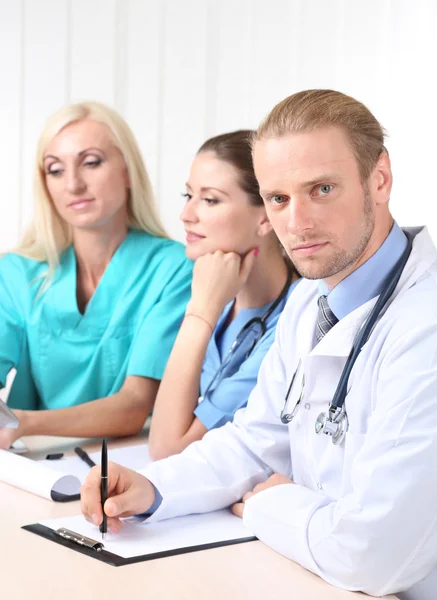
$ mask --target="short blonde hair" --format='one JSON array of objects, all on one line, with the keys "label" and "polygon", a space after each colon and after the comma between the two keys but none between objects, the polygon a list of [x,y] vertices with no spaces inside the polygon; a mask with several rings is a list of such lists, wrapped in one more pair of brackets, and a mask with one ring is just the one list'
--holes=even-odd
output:
[{"label": "short blonde hair", "polygon": [[161,222],[155,202],[150,180],[135,137],[124,119],[114,110],[103,104],[95,102],[85,102],[65,106],[49,118],[42,132],[38,142],[34,175],[34,198],[35,202],[33,219],[17,248],[13,252],[35,260],[48,263],[48,270],[46,274],[46,281],[52,279],[61,254],[72,242],[72,229],[57,213],[47,189],[43,163],[45,151],[52,140],[60,131],[70,124],[86,119],[90,119],[106,125],[112,134],[114,142],[122,154],[128,173],[130,184],[128,203],[128,226],[135,229],[142,230],[158,237],[168,238],[168,236]]},{"label": "short blonde hair", "polygon": [[303,91],[290,96],[275,106],[260,125],[252,141],[264,138],[279,137],[295,132],[306,132],[329,126],[340,127],[344,129],[348,137],[359,167],[360,175],[363,182],[367,180],[382,152],[386,152],[384,145],[385,131],[381,125],[367,107],[353,98],[337,91],[321,89]]}]

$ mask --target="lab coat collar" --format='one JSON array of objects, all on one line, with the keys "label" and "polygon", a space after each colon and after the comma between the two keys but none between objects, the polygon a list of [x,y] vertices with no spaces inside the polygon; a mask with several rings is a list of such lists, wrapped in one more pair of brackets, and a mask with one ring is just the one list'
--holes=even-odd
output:
[{"label": "lab coat collar", "polygon": [[[347,357],[352,347],[356,334],[377,301],[377,297],[367,302],[339,321],[324,337],[317,345],[315,338],[315,326],[318,308],[317,303],[318,285],[315,281],[307,298],[307,305],[299,322],[297,335],[299,356],[303,357],[310,354],[313,356],[320,355]],[[437,251],[426,227],[403,228],[407,234],[412,235],[414,239],[411,253],[402,275],[395,290],[392,302],[401,294],[417,282],[430,268],[437,260]]]}]

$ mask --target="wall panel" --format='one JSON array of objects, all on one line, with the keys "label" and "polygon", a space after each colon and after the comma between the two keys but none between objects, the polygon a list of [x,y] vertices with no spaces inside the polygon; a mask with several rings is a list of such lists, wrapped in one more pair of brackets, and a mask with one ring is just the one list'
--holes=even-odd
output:
[{"label": "wall panel", "polygon": [[193,154],[208,136],[239,128],[254,128],[276,102],[297,90],[312,87],[333,87],[356,96],[370,107],[390,133],[387,143],[393,163],[395,179],[391,203],[396,218],[402,223],[428,223],[437,237],[437,219],[432,182],[437,134],[434,73],[437,60],[437,2],[430,0],[243,0],[16,0],[0,0],[0,131],[0,176],[4,187],[0,207],[0,251],[15,244],[32,211],[32,173],[36,140],[46,118],[64,102],[93,99],[111,104],[125,116],[134,130],[151,176],[165,224],[174,236],[184,239],[178,216],[182,207],[181,195]]}]

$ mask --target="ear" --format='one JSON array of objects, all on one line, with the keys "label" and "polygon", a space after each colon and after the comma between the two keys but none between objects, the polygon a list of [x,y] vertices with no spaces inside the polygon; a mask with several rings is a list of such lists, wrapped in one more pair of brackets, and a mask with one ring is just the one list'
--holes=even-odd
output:
[{"label": "ear", "polygon": [[373,194],[377,204],[384,204],[388,202],[391,193],[393,177],[392,179],[391,162],[387,152],[382,152],[378,159],[373,171],[370,177]]},{"label": "ear", "polygon": [[259,237],[263,237],[269,234],[272,230],[273,229],[266,212],[264,208],[262,208],[261,211],[260,219],[258,225],[257,234]]}]

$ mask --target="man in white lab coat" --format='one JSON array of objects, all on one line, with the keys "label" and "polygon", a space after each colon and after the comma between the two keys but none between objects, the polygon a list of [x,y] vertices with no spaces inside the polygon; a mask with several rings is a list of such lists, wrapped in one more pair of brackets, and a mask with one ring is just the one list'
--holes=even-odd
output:
[{"label": "man in white lab coat", "polygon": [[[408,600],[436,600],[437,575],[433,586],[433,571],[437,564],[437,252],[425,227],[403,232],[392,219],[388,205],[393,178],[381,126],[367,108],[352,98],[331,90],[313,90],[293,95],[276,106],[261,125],[253,142],[254,167],[271,223],[288,254],[306,280],[298,286],[280,318],[275,341],[262,366],[247,408],[237,412],[233,423],[213,431],[178,455],[153,464],[140,474],[112,464],[109,475],[110,497],[105,506],[111,530],[120,530],[120,516],[149,512],[153,521],[189,513],[212,511],[230,505],[260,540],[335,585],[376,595],[395,593]],[[409,254],[408,235],[413,247],[396,289],[376,323],[350,374],[345,405],[349,425],[344,439],[334,445],[329,435],[315,435],[316,417],[328,409],[355,338],[401,258]],[[99,471],[93,470],[82,490],[82,509],[88,519],[100,524]],[[289,389],[288,399],[283,414],[290,415],[297,404],[296,416],[286,425],[279,418]]]}]

